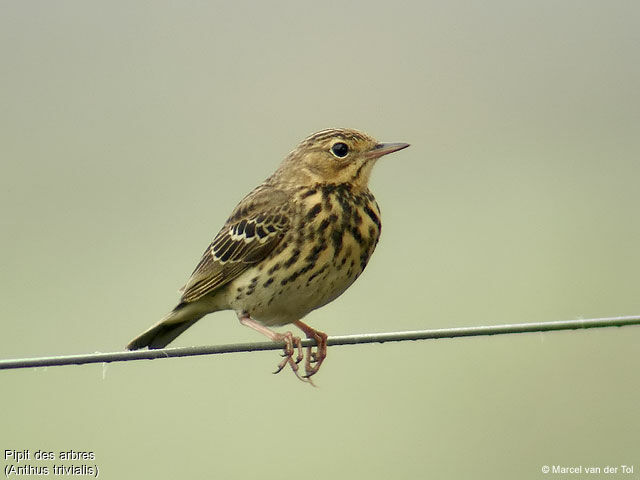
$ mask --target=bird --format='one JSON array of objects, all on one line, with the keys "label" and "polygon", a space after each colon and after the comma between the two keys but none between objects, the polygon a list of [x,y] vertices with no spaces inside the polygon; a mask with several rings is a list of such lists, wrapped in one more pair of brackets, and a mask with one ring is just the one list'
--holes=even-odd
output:
[{"label": "bird", "polygon": [[[362,131],[346,128],[329,128],[310,135],[288,154],[273,174],[240,201],[206,250],[181,292],[180,302],[163,319],[135,338],[126,346],[128,350],[163,348],[207,314],[223,310],[234,310],[241,324],[259,332],[275,342],[284,343],[283,357],[274,373],[279,373],[288,365],[299,379],[310,382],[327,356],[327,335],[301,321],[306,315],[336,299],[360,276],[374,251],[381,233],[380,209],[368,186],[373,167],[380,157],[407,148],[408,143],[381,143]],[[301,338],[288,331],[281,333],[271,329],[292,324],[299,328],[306,337],[315,340],[315,348],[307,346],[303,354]],[[304,359],[304,375],[298,365]]]}]

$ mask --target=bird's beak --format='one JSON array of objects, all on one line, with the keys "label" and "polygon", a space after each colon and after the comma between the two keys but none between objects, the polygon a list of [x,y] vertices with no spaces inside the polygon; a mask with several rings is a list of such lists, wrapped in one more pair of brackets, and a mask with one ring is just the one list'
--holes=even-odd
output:
[{"label": "bird's beak", "polygon": [[370,150],[367,155],[368,158],[378,158],[385,155],[401,150],[410,146],[410,144],[406,143],[379,143]]}]

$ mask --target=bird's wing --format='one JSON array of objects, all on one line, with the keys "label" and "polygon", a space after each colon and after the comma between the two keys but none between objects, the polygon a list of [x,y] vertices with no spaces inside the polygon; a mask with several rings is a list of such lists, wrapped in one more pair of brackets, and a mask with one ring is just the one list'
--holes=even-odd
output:
[{"label": "bird's wing", "polygon": [[193,302],[234,279],[251,266],[266,258],[269,254],[283,238],[289,227],[288,195],[282,191],[258,187],[240,202],[223,227],[206,250],[187,283],[182,289],[182,302]]}]

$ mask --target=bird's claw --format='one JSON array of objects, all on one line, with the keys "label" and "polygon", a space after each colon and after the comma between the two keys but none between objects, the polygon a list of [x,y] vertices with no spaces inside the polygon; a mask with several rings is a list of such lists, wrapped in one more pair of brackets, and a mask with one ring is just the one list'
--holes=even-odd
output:
[{"label": "bird's claw", "polygon": [[[292,332],[286,331],[278,340],[284,341],[285,345],[283,353],[280,355],[284,358],[278,365],[276,371],[272,372],[275,374],[279,373],[288,365],[290,366],[296,376],[303,381],[308,381],[300,375],[298,364],[303,360],[304,356],[300,337],[293,336]],[[294,359],[294,353],[297,351],[296,357]]]},{"label": "bird's claw", "polygon": [[310,381],[310,377],[318,372],[322,363],[326,357],[327,347],[327,336],[325,333],[310,329],[311,330],[305,332],[308,338],[315,339],[317,343],[315,352],[311,346],[305,348],[307,353],[305,365],[305,375],[302,377]]}]

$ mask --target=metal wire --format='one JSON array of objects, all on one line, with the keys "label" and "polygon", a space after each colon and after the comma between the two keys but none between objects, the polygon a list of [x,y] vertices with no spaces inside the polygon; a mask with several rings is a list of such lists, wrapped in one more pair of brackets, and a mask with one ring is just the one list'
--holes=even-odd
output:
[{"label": "metal wire", "polygon": [[[362,334],[329,337],[327,343],[330,346],[434,339],[551,331],[640,325],[640,316],[628,316],[530,323],[496,325],[395,332]],[[224,345],[174,348],[102,353],[0,360],[0,369],[12,369],[96,363],[105,363],[136,360],[181,357],[241,352],[247,352],[283,349],[284,343],[260,342],[258,343],[241,343]],[[301,341],[303,346],[315,346],[315,340],[306,339]]]}]

